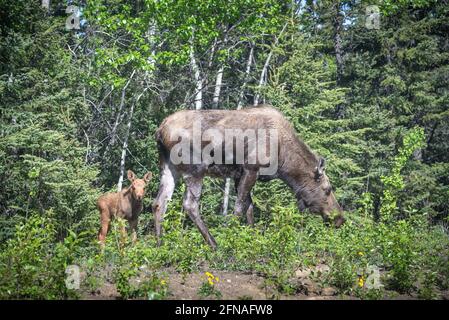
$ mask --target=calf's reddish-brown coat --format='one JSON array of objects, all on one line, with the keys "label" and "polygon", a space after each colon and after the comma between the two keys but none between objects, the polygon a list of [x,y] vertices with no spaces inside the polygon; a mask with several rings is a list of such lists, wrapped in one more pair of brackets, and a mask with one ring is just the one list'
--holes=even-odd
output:
[{"label": "calf's reddish-brown coat", "polygon": [[[129,187],[124,189],[119,192],[105,194],[100,197],[97,202],[97,206],[100,212],[100,217],[101,225],[98,236],[99,241],[103,246],[112,218],[121,218],[127,220],[132,231],[132,240],[136,242],[137,234],[138,216],[142,210],[142,201],[145,194],[145,188],[152,177],[152,173],[150,172],[146,173],[143,179],[138,179],[132,171],[128,170],[127,174],[131,184]],[[126,231],[122,228],[121,232],[123,235]]]}]

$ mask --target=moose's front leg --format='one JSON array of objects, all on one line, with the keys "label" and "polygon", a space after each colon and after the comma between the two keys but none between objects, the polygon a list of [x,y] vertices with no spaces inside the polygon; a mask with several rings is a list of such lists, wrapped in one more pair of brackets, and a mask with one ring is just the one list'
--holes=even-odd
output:
[{"label": "moose's front leg", "polygon": [[204,238],[215,251],[217,245],[215,240],[211,234],[201,218],[199,210],[199,201],[201,196],[202,186],[202,177],[185,176],[184,179],[186,187],[183,202],[183,208],[188,214],[191,219],[195,224]]},{"label": "moose's front leg", "polygon": [[[237,190],[237,198],[235,204],[234,212],[238,217],[242,216],[243,212],[247,212],[251,205],[252,205],[252,201],[250,195],[251,190],[255,184],[257,180],[257,176],[258,172],[255,170],[245,169],[240,179],[236,182],[238,183]],[[247,213],[248,223],[252,224],[253,222],[252,214],[251,216],[252,211],[251,209],[250,218]]]},{"label": "moose's front leg", "polygon": [[[243,208],[244,208],[243,213],[246,210],[247,225],[254,226],[254,206],[251,195],[251,192],[248,192],[248,194],[245,200],[244,199]],[[240,179],[236,179],[235,182],[235,190],[238,195],[238,188],[240,181]]]}]

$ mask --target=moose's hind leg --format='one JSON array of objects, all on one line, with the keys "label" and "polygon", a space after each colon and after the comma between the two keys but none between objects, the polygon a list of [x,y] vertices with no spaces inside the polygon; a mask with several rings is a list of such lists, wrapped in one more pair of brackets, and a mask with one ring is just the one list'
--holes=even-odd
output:
[{"label": "moose's hind leg", "polygon": [[201,195],[202,187],[202,181],[203,177],[186,176],[184,179],[186,186],[183,202],[183,208],[188,214],[191,219],[195,224],[204,238],[213,249],[216,249],[216,242],[201,218],[199,211],[199,203]]},{"label": "moose's hind leg", "polygon": [[100,243],[101,246],[104,247],[106,239],[110,224],[110,216],[109,209],[106,207],[100,207],[100,227],[98,235],[98,239]]},{"label": "moose's hind leg", "polygon": [[153,203],[153,211],[155,223],[156,235],[159,246],[161,244],[161,240],[162,228],[161,226],[163,217],[167,209],[167,203],[171,200],[175,187],[177,179],[177,174],[174,168],[173,168],[166,163],[162,167],[162,172],[160,180],[160,184],[158,194],[156,198]]}]

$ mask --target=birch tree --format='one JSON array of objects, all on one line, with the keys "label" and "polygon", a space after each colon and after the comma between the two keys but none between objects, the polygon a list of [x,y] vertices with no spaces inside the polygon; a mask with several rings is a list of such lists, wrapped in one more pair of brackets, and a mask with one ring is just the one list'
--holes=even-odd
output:
[{"label": "birch tree", "polygon": [[42,7],[48,10],[50,9],[50,0],[42,0],[41,5]]},{"label": "birch tree", "polygon": [[[248,82],[250,77],[251,68],[254,57],[254,45],[250,41],[250,49],[247,60],[243,83],[240,90],[238,103],[237,106],[237,110],[239,110],[243,107],[243,103],[245,91]],[[226,177],[225,182],[223,196],[222,215],[227,215],[228,208],[229,204],[230,189],[231,185],[231,179]]]},{"label": "birch tree", "polygon": [[128,148],[128,140],[130,135],[134,110],[139,101],[144,94],[147,90],[146,87],[143,92],[139,94],[135,100],[132,104],[129,113],[128,120],[122,146],[122,149],[120,161],[120,167],[119,180],[117,184],[117,189],[119,193],[122,189],[122,186],[124,178],[125,170],[126,157]]},{"label": "birch tree", "polygon": [[260,75],[257,88],[256,89],[256,94],[254,98],[254,102],[253,105],[256,106],[259,104],[260,96],[260,92],[262,88],[266,83],[267,79],[267,74],[271,59],[272,59],[273,53],[276,48],[278,44],[280,39],[284,33],[288,24],[287,22],[283,27],[279,35],[275,37],[275,39],[271,49],[266,58],[262,69]]},{"label": "birch tree", "polygon": [[190,63],[195,83],[194,104],[196,110],[198,110],[202,109],[203,101],[203,95],[202,97],[203,89],[203,80],[199,66],[195,56],[195,53],[194,48],[192,43],[190,50]]}]

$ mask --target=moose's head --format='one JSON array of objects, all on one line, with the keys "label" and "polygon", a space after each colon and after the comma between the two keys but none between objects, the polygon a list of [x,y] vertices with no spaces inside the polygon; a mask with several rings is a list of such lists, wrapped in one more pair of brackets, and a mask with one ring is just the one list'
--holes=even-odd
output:
[{"label": "moose's head", "polygon": [[130,189],[133,198],[137,201],[142,201],[145,194],[145,188],[152,177],[152,173],[150,172],[146,173],[142,179],[137,178],[133,171],[130,170],[129,169],[127,173],[128,179],[131,183]]},{"label": "moose's head", "polygon": [[345,222],[345,218],[343,216],[343,212],[334,195],[332,187],[326,174],[325,173],[325,158],[320,157],[317,164],[307,178],[300,194],[299,206],[301,211],[308,208],[310,212],[320,214],[323,218],[324,222],[328,223],[333,219],[333,223],[336,227],[340,227]]}]

